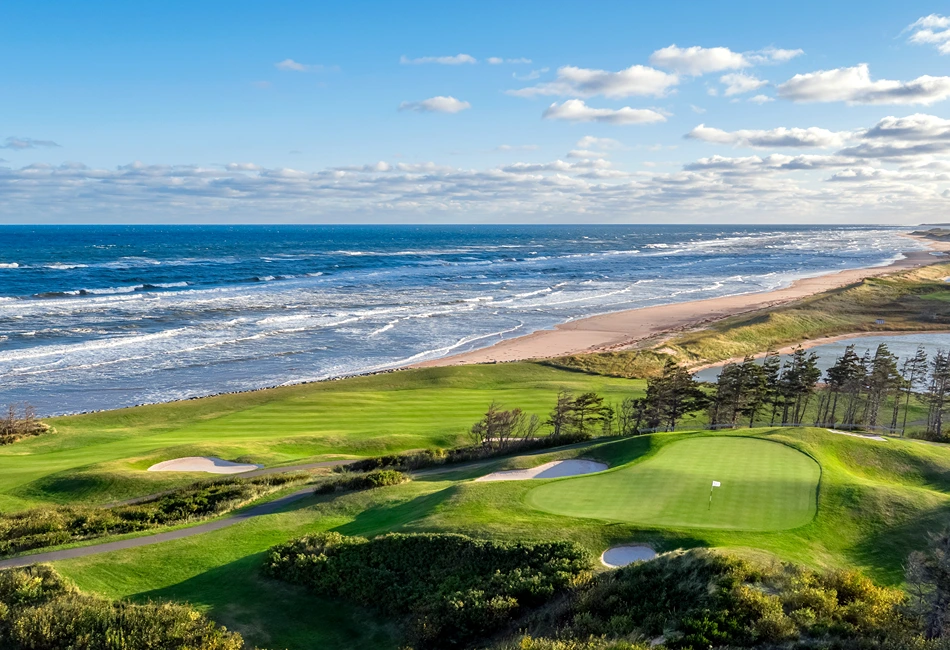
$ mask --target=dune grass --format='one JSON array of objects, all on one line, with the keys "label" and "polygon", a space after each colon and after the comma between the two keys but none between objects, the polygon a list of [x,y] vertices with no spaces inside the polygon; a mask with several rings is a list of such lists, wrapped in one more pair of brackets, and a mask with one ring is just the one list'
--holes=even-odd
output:
[{"label": "dune grass", "polygon": [[529,363],[400,371],[393,373],[53,419],[55,433],[0,448],[0,512],[47,504],[105,504],[185,485],[209,477],[203,473],[146,473],[151,464],[182,456],[212,456],[273,466],[338,458],[354,458],[428,447],[450,447],[468,443],[467,431],[493,400],[540,415],[548,413],[560,388],[598,391],[612,401],[642,394],[643,382],[589,376]]},{"label": "dune grass", "polygon": [[757,354],[807,341],[845,334],[890,331],[938,331],[950,329],[950,284],[943,281],[950,273],[950,264],[938,264],[864,280],[849,286],[821,293],[781,306],[768,308],[718,321],[701,330],[677,334],[643,348],[603,354],[571,355],[546,362],[554,366],[619,377],[649,377],[657,374],[668,356],[672,355],[678,362],[694,366]]},{"label": "dune grass", "polygon": [[227,529],[159,545],[56,563],[56,567],[85,590],[141,602],[160,597],[190,602],[259,646],[300,650],[307,648],[398,647],[398,631],[365,611],[327,601],[263,577],[258,570],[268,547],[305,534],[326,531],[370,537],[387,532],[459,532],[482,538],[510,540],[574,540],[597,554],[612,545],[634,542],[651,544],[660,551],[709,545],[819,567],[858,568],[883,584],[900,585],[907,553],[926,546],[927,533],[950,525],[950,448],[913,441],[874,441],[833,434],[821,429],[762,429],[728,433],[753,438],[754,443],[774,445],[777,441],[811,457],[821,466],[817,513],[810,521],[793,529],[760,531],[673,527],[568,516],[541,511],[529,504],[529,494],[540,486],[575,483],[581,478],[547,481],[473,482],[474,477],[502,468],[533,465],[573,456],[608,462],[617,474],[655,461],[681,444],[727,437],[711,432],[662,434],[594,443],[569,449],[417,474],[413,482],[369,492],[315,497],[295,503],[284,512],[246,521]]},{"label": "dune grass", "polygon": [[[806,455],[787,446],[757,439],[732,437],[685,439],[668,446],[645,462],[591,476],[556,481],[534,489],[527,494],[528,504],[547,512],[569,516],[628,522],[654,527],[691,528],[713,528],[754,531],[790,529],[806,524],[814,517],[820,471],[818,464]],[[722,485],[713,488],[713,480]]]}]

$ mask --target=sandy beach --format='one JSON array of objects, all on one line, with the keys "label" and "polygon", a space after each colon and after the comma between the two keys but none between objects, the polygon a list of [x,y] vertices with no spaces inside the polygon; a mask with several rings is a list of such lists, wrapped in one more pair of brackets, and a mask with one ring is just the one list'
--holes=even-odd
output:
[{"label": "sandy beach", "polygon": [[783,304],[818,293],[854,283],[864,279],[937,263],[947,259],[933,254],[950,252],[950,243],[912,237],[929,246],[931,250],[903,252],[904,257],[888,265],[839,271],[798,280],[786,288],[770,291],[728,296],[621,311],[580,319],[557,325],[554,329],[542,330],[520,337],[501,341],[489,347],[416,364],[411,367],[432,367],[480,363],[491,363],[550,358],[572,354],[622,350],[643,341],[679,331],[693,329],[730,316]]}]

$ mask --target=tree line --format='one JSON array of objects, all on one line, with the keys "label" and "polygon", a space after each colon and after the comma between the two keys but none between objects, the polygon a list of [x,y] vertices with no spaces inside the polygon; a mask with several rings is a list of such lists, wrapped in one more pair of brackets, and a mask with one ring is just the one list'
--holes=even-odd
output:
[{"label": "tree line", "polygon": [[658,376],[648,380],[644,397],[630,397],[612,405],[594,391],[577,395],[563,390],[558,393],[554,407],[545,419],[516,408],[508,410],[493,402],[483,417],[470,429],[474,445],[499,450],[521,445],[545,433],[555,437],[588,438],[594,435],[631,435],[676,429],[687,418],[704,421],[707,429],[765,426],[814,426],[851,429],[883,429],[904,434],[909,424],[917,424],[909,416],[918,403],[926,406],[926,431],[930,437],[942,438],[950,416],[950,353],[938,350],[932,357],[920,346],[912,357],[901,360],[883,343],[861,354],[850,344],[824,374],[818,366],[818,355],[799,346],[785,359],[771,349],[760,361],[748,355],[743,361],[725,364],[715,382],[707,385],[669,358]]}]

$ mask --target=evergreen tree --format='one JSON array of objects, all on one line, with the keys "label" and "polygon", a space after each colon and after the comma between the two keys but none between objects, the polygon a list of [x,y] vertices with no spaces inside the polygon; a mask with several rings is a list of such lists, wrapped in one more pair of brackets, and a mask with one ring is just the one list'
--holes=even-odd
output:
[{"label": "evergreen tree", "polygon": [[924,347],[919,345],[913,358],[907,359],[902,367],[902,375],[904,379],[904,384],[903,386],[905,394],[903,422],[901,428],[901,437],[905,435],[909,409],[910,398],[915,389],[922,386],[926,380],[928,365],[928,356]]}]

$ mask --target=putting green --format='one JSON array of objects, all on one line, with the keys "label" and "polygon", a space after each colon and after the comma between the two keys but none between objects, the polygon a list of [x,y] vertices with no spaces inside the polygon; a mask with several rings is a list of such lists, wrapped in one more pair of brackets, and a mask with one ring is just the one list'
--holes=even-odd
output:
[{"label": "putting green", "polygon": [[[528,493],[527,502],[533,507],[554,514],[628,522],[658,527],[711,528],[757,531],[790,529],[807,523],[815,516],[820,468],[812,458],[785,445],[758,439],[733,437],[704,437],[672,443],[647,460],[618,470],[590,476],[562,480],[542,485]],[[712,489],[712,481],[719,481],[722,486]]]}]

